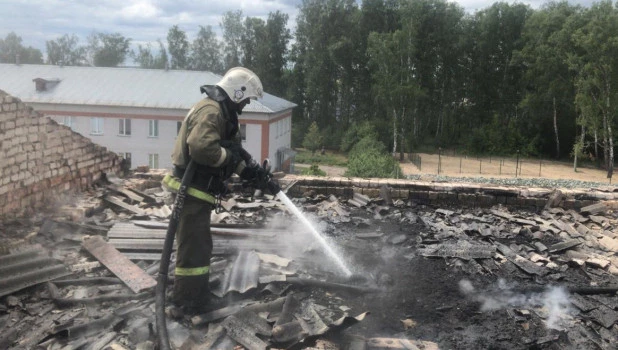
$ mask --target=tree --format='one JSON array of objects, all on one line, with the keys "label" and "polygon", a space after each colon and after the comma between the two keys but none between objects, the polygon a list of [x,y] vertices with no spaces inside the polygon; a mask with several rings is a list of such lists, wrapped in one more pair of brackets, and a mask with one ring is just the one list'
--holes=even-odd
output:
[{"label": "tree", "polygon": [[269,91],[277,95],[282,95],[287,89],[284,77],[284,70],[287,62],[288,44],[292,37],[290,32],[287,28],[288,15],[278,11],[274,13],[270,12],[265,28],[265,40],[266,48],[258,53],[259,60],[261,68],[260,76],[264,85],[269,87]]},{"label": "tree", "polygon": [[389,107],[384,110],[384,114],[391,120],[393,136],[393,153],[397,152],[397,142],[400,141],[399,150],[402,158],[404,150],[403,146],[405,134],[404,128],[409,118],[413,120],[412,124],[417,124],[417,120],[418,99],[421,95],[419,84],[415,77],[419,75],[416,70],[415,48],[412,44],[413,28],[408,28],[404,30],[398,30],[393,33],[371,33],[368,40],[368,53],[373,74],[373,91],[377,99],[381,100],[381,104]]},{"label": "tree", "polygon": [[240,65],[244,58],[242,52],[243,23],[242,18],[242,13],[241,9],[236,11],[229,11],[224,14],[220,25],[223,31],[223,45],[224,67],[226,71],[229,69]]},{"label": "tree", "polygon": [[253,17],[247,17],[244,22],[243,31],[241,36],[242,48],[242,65],[254,71],[260,78],[263,84],[267,86],[264,79],[264,69],[262,67],[267,59],[265,47],[269,44],[266,35],[265,23],[262,19]]},{"label": "tree", "polygon": [[165,47],[161,39],[158,39],[157,42],[159,45],[159,55],[155,57],[154,64],[153,68],[160,69],[164,69],[168,67],[169,61],[167,52]]},{"label": "tree", "polygon": [[195,40],[191,46],[190,67],[194,70],[207,71],[219,74],[223,74],[223,64],[221,50],[221,45],[214,32],[211,26],[200,26],[200,29]]},{"label": "tree", "polygon": [[123,63],[129,53],[129,48],[131,40],[130,38],[126,38],[119,33],[114,33],[110,34],[94,32],[88,37],[87,55],[92,65],[99,67],[115,67]]},{"label": "tree", "polygon": [[164,69],[167,64],[167,54],[164,46],[161,40],[158,40],[159,47],[159,51],[158,55],[153,54],[152,50],[152,46],[149,42],[144,48],[142,45],[138,45],[138,49],[137,53],[132,51],[131,55],[141,68],[156,69]]},{"label": "tree", "polygon": [[61,65],[74,66],[83,64],[85,57],[85,48],[78,45],[80,39],[74,34],[66,34],[55,40],[46,41],[47,55],[47,63],[54,65]]},{"label": "tree", "polygon": [[398,178],[402,173],[398,163],[394,159],[386,150],[384,144],[370,136],[367,136],[360,140],[353,148],[349,154],[348,167],[345,176],[379,178]]},{"label": "tree", "polygon": [[[572,31],[567,25],[569,18],[576,15],[581,11],[581,7],[569,5],[566,1],[558,3],[550,3],[538,12],[533,13],[526,22],[522,38],[525,44],[521,50],[514,53],[513,61],[526,66],[523,80],[527,88],[523,99],[519,105],[528,111],[528,117],[521,121],[520,128],[527,135],[547,135],[553,133],[553,138],[543,137],[540,147],[549,153],[553,153],[556,158],[560,158],[562,153],[570,148],[564,140],[570,140],[574,138],[574,121],[576,117],[576,111],[573,102],[575,97],[574,80],[574,71],[570,69],[567,58],[574,54],[574,45],[571,39]],[[554,147],[550,144],[553,139]]]},{"label": "tree", "polygon": [[188,65],[189,59],[189,44],[186,33],[180,29],[178,25],[174,25],[169,29],[167,37],[168,48],[170,56],[170,63],[171,69],[186,69],[190,66]]},{"label": "tree", "polygon": [[296,91],[299,99],[293,100],[301,105],[301,118],[309,122],[316,121],[318,126],[330,136],[325,140],[327,147],[338,147],[343,133],[355,115],[355,109],[361,102],[356,97],[361,88],[357,85],[356,74],[362,65],[360,62],[364,59],[364,53],[360,52],[357,37],[358,33],[357,26],[359,14],[358,6],[354,0],[315,0],[303,2],[297,20],[296,43],[293,48],[294,82],[302,85],[302,90]]},{"label": "tree", "polygon": [[303,143],[303,147],[304,147],[312,152],[312,154],[315,154],[315,151],[322,146],[322,137],[316,122],[313,122],[310,126],[304,138]]},{"label": "tree", "polygon": [[467,28],[466,37],[467,41],[465,63],[465,76],[470,77],[464,83],[466,87],[463,103],[466,107],[465,129],[470,137],[483,136],[480,132],[482,126],[491,126],[492,138],[484,137],[488,141],[484,152],[511,153],[518,149],[529,149],[536,136],[529,137],[521,133],[517,123],[523,118],[519,106],[524,90],[522,79],[525,68],[522,64],[513,61],[514,52],[521,50],[523,46],[522,35],[524,25],[528,17],[532,12],[528,6],[521,4],[509,4],[499,1],[487,9],[477,12]]},{"label": "tree", "polygon": [[576,103],[582,114],[581,124],[588,125],[601,126],[602,142],[608,179],[613,176],[614,158],[614,128],[616,124],[616,106],[618,106],[618,10],[613,5],[611,1],[603,1],[595,4],[584,13],[584,25],[573,33],[573,39],[580,53],[573,63],[579,72],[576,81],[577,90]]},{"label": "tree", "polygon": [[18,63],[16,62],[27,64],[39,64],[43,63],[42,55],[41,51],[32,47],[24,47],[22,44],[22,38],[14,32],[10,32],[4,39],[0,39],[0,63]]}]

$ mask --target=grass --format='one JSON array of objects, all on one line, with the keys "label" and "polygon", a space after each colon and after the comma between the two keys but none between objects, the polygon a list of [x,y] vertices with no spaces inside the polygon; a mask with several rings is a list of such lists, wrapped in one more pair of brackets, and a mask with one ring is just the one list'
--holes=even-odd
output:
[{"label": "grass", "polygon": [[346,155],[342,153],[327,150],[324,155],[321,155],[319,151],[316,151],[314,155],[312,152],[304,149],[296,149],[297,153],[295,157],[295,162],[302,164],[313,164],[333,166],[347,166],[347,162],[348,160]]}]

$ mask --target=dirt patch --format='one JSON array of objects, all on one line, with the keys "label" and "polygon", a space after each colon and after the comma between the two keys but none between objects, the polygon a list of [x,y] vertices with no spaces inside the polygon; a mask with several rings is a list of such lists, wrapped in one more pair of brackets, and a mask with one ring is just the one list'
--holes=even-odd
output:
[{"label": "dirt patch", "polygon": [[[516,158],[494,157],[472,157],[443,155],[420,153],[420,167],[406,160],[400,164],[402,170],[405,175],[432,175],[438,174],[448,176],[488,177],[503,178],[512,178],[516,176],[515,172],[517,167],[517,177],[532,178],[569,179],[596,182],[608,182],[606,170],[587,167],[578,167],[578,172],[573,172],[573,163],[524,158],[519,158],[519,166]],[[438,172],[439,164],[441,170]]]},{"label": "dirt patch", "polygon": [[[515,178],[515,170],[518,163],[517,178],[571,179],[590,182],[611,183],[605,170],[588,167],[578,167],[577,172],[573,172],[573,163],[533,159],[520,159],[519,164],[515,158],[496,157],[472,157],[443,155],[420,153],[421,160],[420,167],[407,160],[400,162],[400,166],[405,176],[418,176],[424,180],[423,175],[438,175],[438,166],[440,162],[440,175],[456,177],[481,177],[504,178]],[[319,165],[320,169],[326,172],[327,176],[344,176],[347,167]],[[295,164],[297,170],[308,168],[309,164]]]}]

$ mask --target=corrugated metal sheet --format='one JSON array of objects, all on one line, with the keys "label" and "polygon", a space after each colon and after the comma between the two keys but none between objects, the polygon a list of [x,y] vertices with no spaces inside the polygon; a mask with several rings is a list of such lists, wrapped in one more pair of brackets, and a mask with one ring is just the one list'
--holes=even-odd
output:
[{"label": "corrugated metal sheet", "polygon": [[10,294],[25,288],[71,274],[61,262],[48,257],[48,253],[38,246],[32,246],[22,252],[0,257],[0,297]]},{"label": "corrugated metal sheet", "polygon": [[232,266],[226,271],[222,282],[217,289],[212,291],[212,293],[220,297],[222,297],[230,292],[237,292],[242,294],[252,289],[257,288],[259,281],[260,260],[256,253],[252,251],[240,251]]},{"label": "corrugated metal sheet", "polygon": [[[26,103],[43,103],[108,106],[139,107],[173,109],[188,109],[202,97],[199,87],[205,84],[214,84],[220,80],[221,76],[208,72],[176,70],[164,70],[128,68],[82,67],[65,66],[0,64],[0,89],[20,99]],[[245,108],[245,112],[266,113],[274,113],[295,107],[294,103],[266,93],[263,99],[253,101]],[[60,81],[47,91],[37,92],[33,80],[39,78]]]}]

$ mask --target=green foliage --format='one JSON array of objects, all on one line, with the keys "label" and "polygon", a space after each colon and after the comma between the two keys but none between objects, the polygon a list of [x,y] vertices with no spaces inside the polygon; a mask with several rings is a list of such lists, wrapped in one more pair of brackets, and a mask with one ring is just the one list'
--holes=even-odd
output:
[{"label": "green foliage", "polygon": [[46,42],[47,52],[47,64],[58,65],[62,64],[69,66],[75,66],[80,64],[84,61],[85,55],[85,48],[78,45],[79,41],[78,37],[74,34],[66,34],[55,40],[50,40]]},{"label": "green foliage", "polygon": [[139,64],[140,68],[155,69],[164,69],[168,63],[167,54],[166,50],[161,40],[158,40],[159,48],[159,52],[157,55],[153,54],[152,49],[152,45],[149,43],[144,46],[138,44],[138,49],[137,53],[133,51],[131,53],[132,58]]},{"label": "green foliage", "polygon": [[223,47],[224,71],[241,64],[243,57],[243,37],[244,31],[242,17],[243,17],[242,10],[235,11],[229,11],[224,13],[220,25],[223,31]]},{"label": "green foliage", "polygon": [[316,122],[313,122],[310,126],[303,140],[303,146],[309,150],[313,153],[317,150],[322,146],[322,137],[319,130]]},{"label": "green foliage", "polygon": [[371,137],[365,137],[354,146],[349,155],[348,168],[345,174],[346,176],[361,177],[384,178],[392,178],[399,177],[402,173],[398,164],[392,156],[386,152],[386,147],[380,142]]},{"label": "green foliage", "polygon": [[325,154],[321,154],[321,152],[313,153],[309,151],[299,149],[295,157],[295,162],[302,164],[316,164],[320,165],[341,166],[347,166],[347,158],[345,155],[333,153],[327,151]]},{"label": "green foliage", "polygon": [[308,168],[306,168],[301,171],[301,175],[322,176],[326,176],[326,172],[320,169],[319,168],[317,164],[313,164]]},{"label": "green foliage", "polygon": [[88,44],[85,49],[87,58],[90,64],[99,67],[115,67],[123,63],[129,52],[129,48],[131,40],[130,38],[126,38],[119,33],[114,33],[110,34],[97,32],[93,32],[88,38]]},{"label": "green foliage", "polygon": [[3,39],[0,38],[0,63],[16,63],[18,59],[21,64],[42,64],[43,60],[41,51],[32,47],[24,47],[22,44],[22,38],[12,31]]},{"label": "green foliage", "polygon": [[221,44],[211,26],[200,26],[200,29],[195,40],[193,42],[190,49],[190,67],[193,70],[208,71],[218,74],[224,73],[222,56],[221,53]]},{"label": "green foliage", "polygon": [[185,31],[181,30],[178,25],[173,25],[169,30],[167,36],[168,49],[170,57],[170,69],[187,69],[189,65],[189,43]]},{"label": "green foliage", "polygon": [[362,139],[368,137],[375,139],[377,139],[378,135],[372,123],[368,121],[364,121],[359,124],[355,123],[346,131],[343,137],[341,142],[340,149],[343,152],[349,152],[352,148],[355,145]]}]

